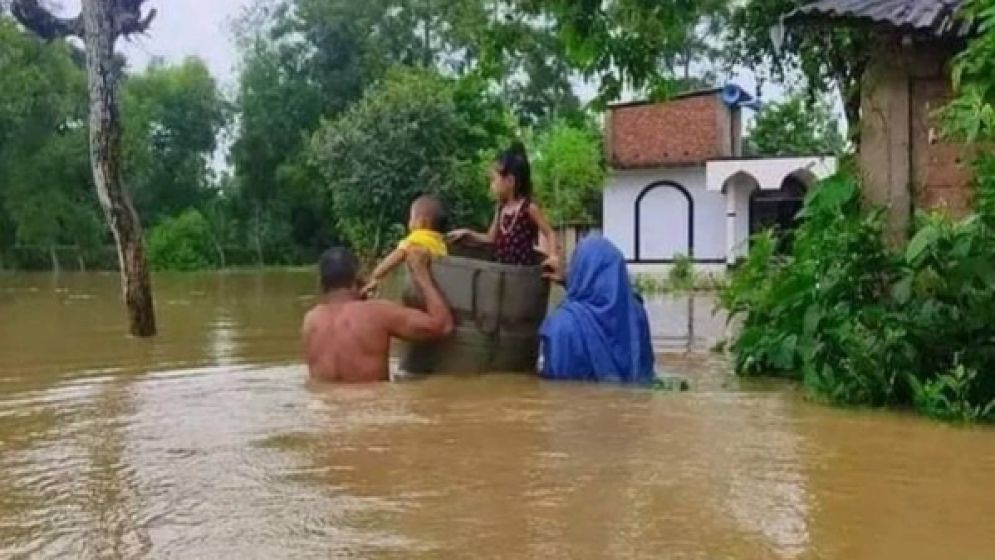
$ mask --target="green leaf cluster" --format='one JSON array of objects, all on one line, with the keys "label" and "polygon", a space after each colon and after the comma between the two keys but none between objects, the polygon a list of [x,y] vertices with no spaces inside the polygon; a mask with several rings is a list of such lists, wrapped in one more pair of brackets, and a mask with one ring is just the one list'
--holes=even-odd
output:
[{"label": "green leaf cluster", "polygon": [[882,212],[862,207],[859,183],[851,173],[843,173],[824,182],[807,199],[791,254],[777,257],[773,235],[764,233],[753,240],[750,257],[733,277],[721,303],[743,325],[731,346],[738,372],[745,375],[770,374],[801,379],[814,396],[839,404],[875,406],[909,406],[936,417],[976,420],[992,411],[988,406],[995,396],[995,324],[990,321],[995,305],[995,236],[979,216],[957,222],[940,214],[920,216],[913,238],[901,252],[889,249],[882,240]]},{"label": "green leaf cluster", "polygon": [[787,156],[821,154],[841,155],[845,149],[845,142],[831,108],[826,102],[821,100],[813,102],[809,96],[793,95],[783,101],[765,105],[757,115],[749,131],[745,151],[750,156]]},{"label": "green leaf cluster", "polygon": [[583,127],[574,126],[561,120],[537,135],[531,155],[534,181],[537,185],[537,198],[554,225],[566,223],[599,223],[601,216],[602,190],[607,176],[600,134],[590,125]]},{"label": "green leaf cluster", "polygon": [[312,149],[314,159],[326,178],[339,228],[352,247],[365,256],[376,257],[403,236],[411,202],[420,194],[433,193],[442,198],[454,223],[482,226],[490,218],[492,205],[489,200],[484,170],[495,145],[511,136],[511,118],[500,103],[484,90],[422,70],[398,69],[389,74],[382,83],[369,89],[367,95],[339,118],[328,122],[316,133]]},{"label": "green leaf cluster", "polygon": [[157,270],[186,271],[200,270],[217,265],[215,248],[209,223],[201,213],[194,209],[189,209],[175,217],[167,218],[153,228],[148,236],[148,253],[151,264]]}]

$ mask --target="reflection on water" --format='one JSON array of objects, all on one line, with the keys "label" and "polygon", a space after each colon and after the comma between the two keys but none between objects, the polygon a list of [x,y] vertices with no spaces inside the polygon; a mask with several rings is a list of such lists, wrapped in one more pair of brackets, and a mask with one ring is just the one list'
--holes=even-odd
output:
[{"label": "reflection on water", "polygon": [[724,330],[724,318],[711,316],[713,301],[705,296],[649,302],[661,369],[691,378],[693,392],[670,394],[611,387],[545,383],[528,376],[437,378],[365,387],[329,387],[310,384],[298,360],[297,328],[315,285],[307,272],[156,277],[162,336],[152,342],[125,338],[115,275],[0,276],[0,557],[490,558],[871,559],[995,558],[995,537],[986,520],[995,496],[990,480],[995,468],[995,435],[989,430],[954,429],[899,415],[832,410],[807,403],[792,385],[733,380],[723,357],[704,352]]}]

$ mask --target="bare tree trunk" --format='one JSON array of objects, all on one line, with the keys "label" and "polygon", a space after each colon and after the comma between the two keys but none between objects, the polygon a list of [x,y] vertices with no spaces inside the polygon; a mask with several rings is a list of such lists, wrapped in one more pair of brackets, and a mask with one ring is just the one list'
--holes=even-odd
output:
[{"label": "bare tree trunk", "polygon": [[257,202],[254,209],[255,233],[255,246],[257,261],[257,265],[260,269],[265,266],[261,240],[261,210],[258,202]]},{"label": "bare tree trunk", "polygon": [[55,245],[49,244],[49,254],[53,273],[58,274],[61,272],[61,268],[57,252]]},{"label": "bare tree trunk", "polygon": [[114,61],[114,45],[116,37],[114,3],[110,0],[84,0],[82,6],[82,18],[87,59],[90,105],[90,156],[98,198],[116,243],[121,274],[124,300],[128,310],[131,335],[142,337],[155,336],[156,329],[150,277],[146,262],[141,223],[123,183],[122,167],[121,122],[118,106],[117,78]]},{"label": "bare tree trunk", "polygon": [[227,268],[226,261],[226,255],[223,247],[219,242],[215,242],[216,251],[218,255],[219,261],[219,268],[223,269]]},{"label": "bare tree trunk", "polygon": [[424,24],[424,35],[423,46],[424,50],[423,55],[423,64],[425,68],[431,68],[433,65],[433,58],[431,40],[432,27],[430,22],[432,17],[430,3],[426,1],[426,10]]},{"label": "bare tree trunk", "polygon": [[844,92],[843,101],[845,117],[847,121],[849,135],[855,150],[859,150],[861,138],[861,130],[860,126],[862,95],[861,88],[857,86],[854,91]]},{"label": "bare tree trunk", "polygon": [[219,241],[219,237],[216,233],[212,231],[211,236],[211,242],[219,260],[218,259],[218,264],[221,269],[226,268],[226,257],[222,243]]},{"label": "bare tree trunk", "polygon": [[121,273],[124,298],[129,313],[130,331],[134,336],[146,337],[155,335],[156,329],[150,279],[144,252],[141,223],[123,184],[122,167],[121,126],[117,95],[117,78],[114,66],[114,45],[116,37],[113,3],[107,0],[84,0],[82,7],[82,17],[87,58],[90,102],[90,155],[98,198],[116,242]]},{"label": "bare tree trunk", "polygon": [[155,15],[155,9],[142,17],[142,5],[148,0],[82,0],[81,16],[73,18],[57,17],[40,5],[38,0],[12,0],[12,14],[26,27],[47,40],[75,36],[82,37],[86,51],[90,105],[90,158],[98,198],[116,243],[122,279],[123,296],[128,310],[132,336],[147,337],[157,334],[149,273],[146,265],[141,224],[123,183],[122,167],[121,122],[118,110],[117,74],[114,62],[114,44],[119,36],[145,32]]}]

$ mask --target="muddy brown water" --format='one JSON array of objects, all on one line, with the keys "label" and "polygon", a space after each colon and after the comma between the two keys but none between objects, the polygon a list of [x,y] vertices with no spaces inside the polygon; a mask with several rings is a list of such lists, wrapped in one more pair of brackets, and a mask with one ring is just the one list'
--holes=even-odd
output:
[{"label": "muddy brown water", "polygon": [[612,387],[545,383],[529,376],[444,377],[364,387],[328,387],[311,385],[298,361],[297,324],[312,299],[314,280],[306,271],[164,276],[155,277],[162,335],[151,342],[125,338],[115,275],[0,275],[0,558],[361,558],[988,559],[995,558],[995,431],[944,426],[901,414],[839,410],[810,404],[792,384],[737,381],[722,358],[705,351],[722,333],[724,320],[710,315],[713,303],[706,297],[653,300],[650,306],[661,370],[689,377],[694,390],[682,395]]}]

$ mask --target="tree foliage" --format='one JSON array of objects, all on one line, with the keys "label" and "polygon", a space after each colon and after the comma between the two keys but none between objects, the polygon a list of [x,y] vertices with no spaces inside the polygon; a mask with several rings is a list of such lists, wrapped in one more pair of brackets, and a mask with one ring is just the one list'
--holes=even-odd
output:
[{"label": "tree foliage", "polygon": [[789,81],[793,76],[800,75],[813,100],[826,93],[835,92],[842,96],[849,131],[856,133],[859,128],[862,77],[869,61],[871,38],[867,28],[810,24],[789,24],[779,50],[771,39],[771,30],[780,26],[783,18],[797,8],[810,3],[808,0],[747,0],[733,9],[728,32],[728,63],[756,69],[767,69],[775,80],[782,82]]},{"label": "tree foliage", "polygon": [[100,243],[103,231],[92,195],[86,139],[86,82],[78,57],[69,45],[61,42],[47,43],[20,30],[9,20],[0,17],[0,66],[5,70],[0,75],[0,170],[0,225],[7,231],[0,231],[0,253],[9,251],[14,246],[31,246],[52,255],[52,265],[58,267],[55,246],[75,246],[81,252],[93,251]]},{"label": "tree foliage", "polygon": [[192,271],[207,268],[217,263],[211,230],[208,222],[200,212],[194,209],[189,209],[174,217],[166,218],[152,229],[148,237],[149,256],[153,267],[158,270]]},{"label": "tree foliage", "polygon": [[[46,42],[18,28],[11,20],[0,17],[0,58],[4,71],[0,78],[0,255],[8,253],[7,263],[34,267],[40,254],[51,259],[53,268],[60,266],[59,256],[74,250],[76,258],[72,266],[109,266],[104,247],[112,243],[94,196],[88,149],[87,91],[82,54],[65,41]],[[126,134],[124,140],[129,187],[143,216],[154,223],[193,206],[206,207],[218,196],[211,179],[209,161],[215,151],[218,134],[226,119],[225,103],[214,81],[201,61],[191,58],[178,66],[155,64],[145,72],[126,76],[123,94]]]},{"label": "tree foliage", "polygon": [[995,326],[989,319],[995,308],[995,237],[982,216],[956,222],[942,215],[920,216],[915,235],[904,250],[894,252],[882,242],[883,224],[880,211],[863,209],[858,180],[846,173],[824,183],[809,196],[791,254],[783,260],[775,256],[773,235],[765,234],[754,240],[748,261],[736,272],[721,301],[743,324],[731,347],[741,374],[771,374],[799,378],[819,398],[846,405],[915,407],[924,414],[954,420],[995,420]]},{"label": "tree foliage", "polygon": [[508,116],[485,92],[426,71],[396,70],[340,118],[329,122],[317,133],[313,147],[314,157],[327,179],[339,227],[352,246],[367,256],[376,256],[403,234],[409,205],[420,193],[435,193],[444,200],[453,221],[471,224],[485,222],[490,211],[481,159],[495,139],[495,128],[508,132]]},{"label": "tree foliage", "polygon": [[538,187],[537,191],[538,199],[554,224],[576,222],[592,223],[600,220],[601,194],[606,175],[600,138],[590,126],[582,128],[572,126],[564,122],[559,122],[539,134],[533,152],[533,174]]},{"label": "tree foliage", "polygon": [[841,154],[845,146],[845,142],[829,105],[821,101],[811,102],[811,97],[795,95],[781,102],[767,105],[759,112],[749,131],[747,153],[754,156],[773,156],[831,154]]},{"label": "tree foliage", "polygon": [[189,58],[179,65],[167,66],[160,62],[154,63],[144,73],[128,77],[123,88],[123,111],[125,122],[126,173],[136,206],[144,222],[154,225],[165,217],[177,215],[186,208],[202,206],[211,197],[209,164],[216,148],[218,135],[226,122],[226,106],[217,85],[202,60]]},{"label": "tree foliage", "polygon": [[791,256],[781,262],[773,257],[769,237],[756,240],[746,264],[737,272],[722,301],[732,314],[743,318],[743,328],[732,346],[741,373],[769,373],[800,377],[815,395],[844,404],[910,406],[929,416],[958,421],[995,420],[995,327],[990,318],[995,311],[995,159],[986,148],[995,137],[995,0],[967,0],[964,15],[977,31],[954,63],[955,100],[942,112],[949,136],[968,143],[966,151],[974,156],[976,205],[974,213],[957,221],[941,213],[918,215],[913,236],[905,247],[894,252],[883,243],[880,211],[861,208],[858,180],[841,176],[817,188],[810,196]]},{"label": "tree foliage", "polygon": [[643,0],[582,0],[516,0],[517,7],[529,13],[548,18],[555,22],[555,29],[572,66],[586,78],[598,84],[600,102],[617,100],[627,89],[656,96],[664,96],[684,88],[683,78],[690,78],[690,68],[698,63],[707,62],[712,44],[707,40],[708,32],[728,14],[729,3],[725,0],[666,0],[650,2]]},{"label": "tree foliage", "polygon": [[995,138],[995,0],[967,0],[962,9],[962,17],[979,31],[954,61],[953,78],[956,97],[943,112],[947,133],[955,139],[971,143],[990,142]]}]

